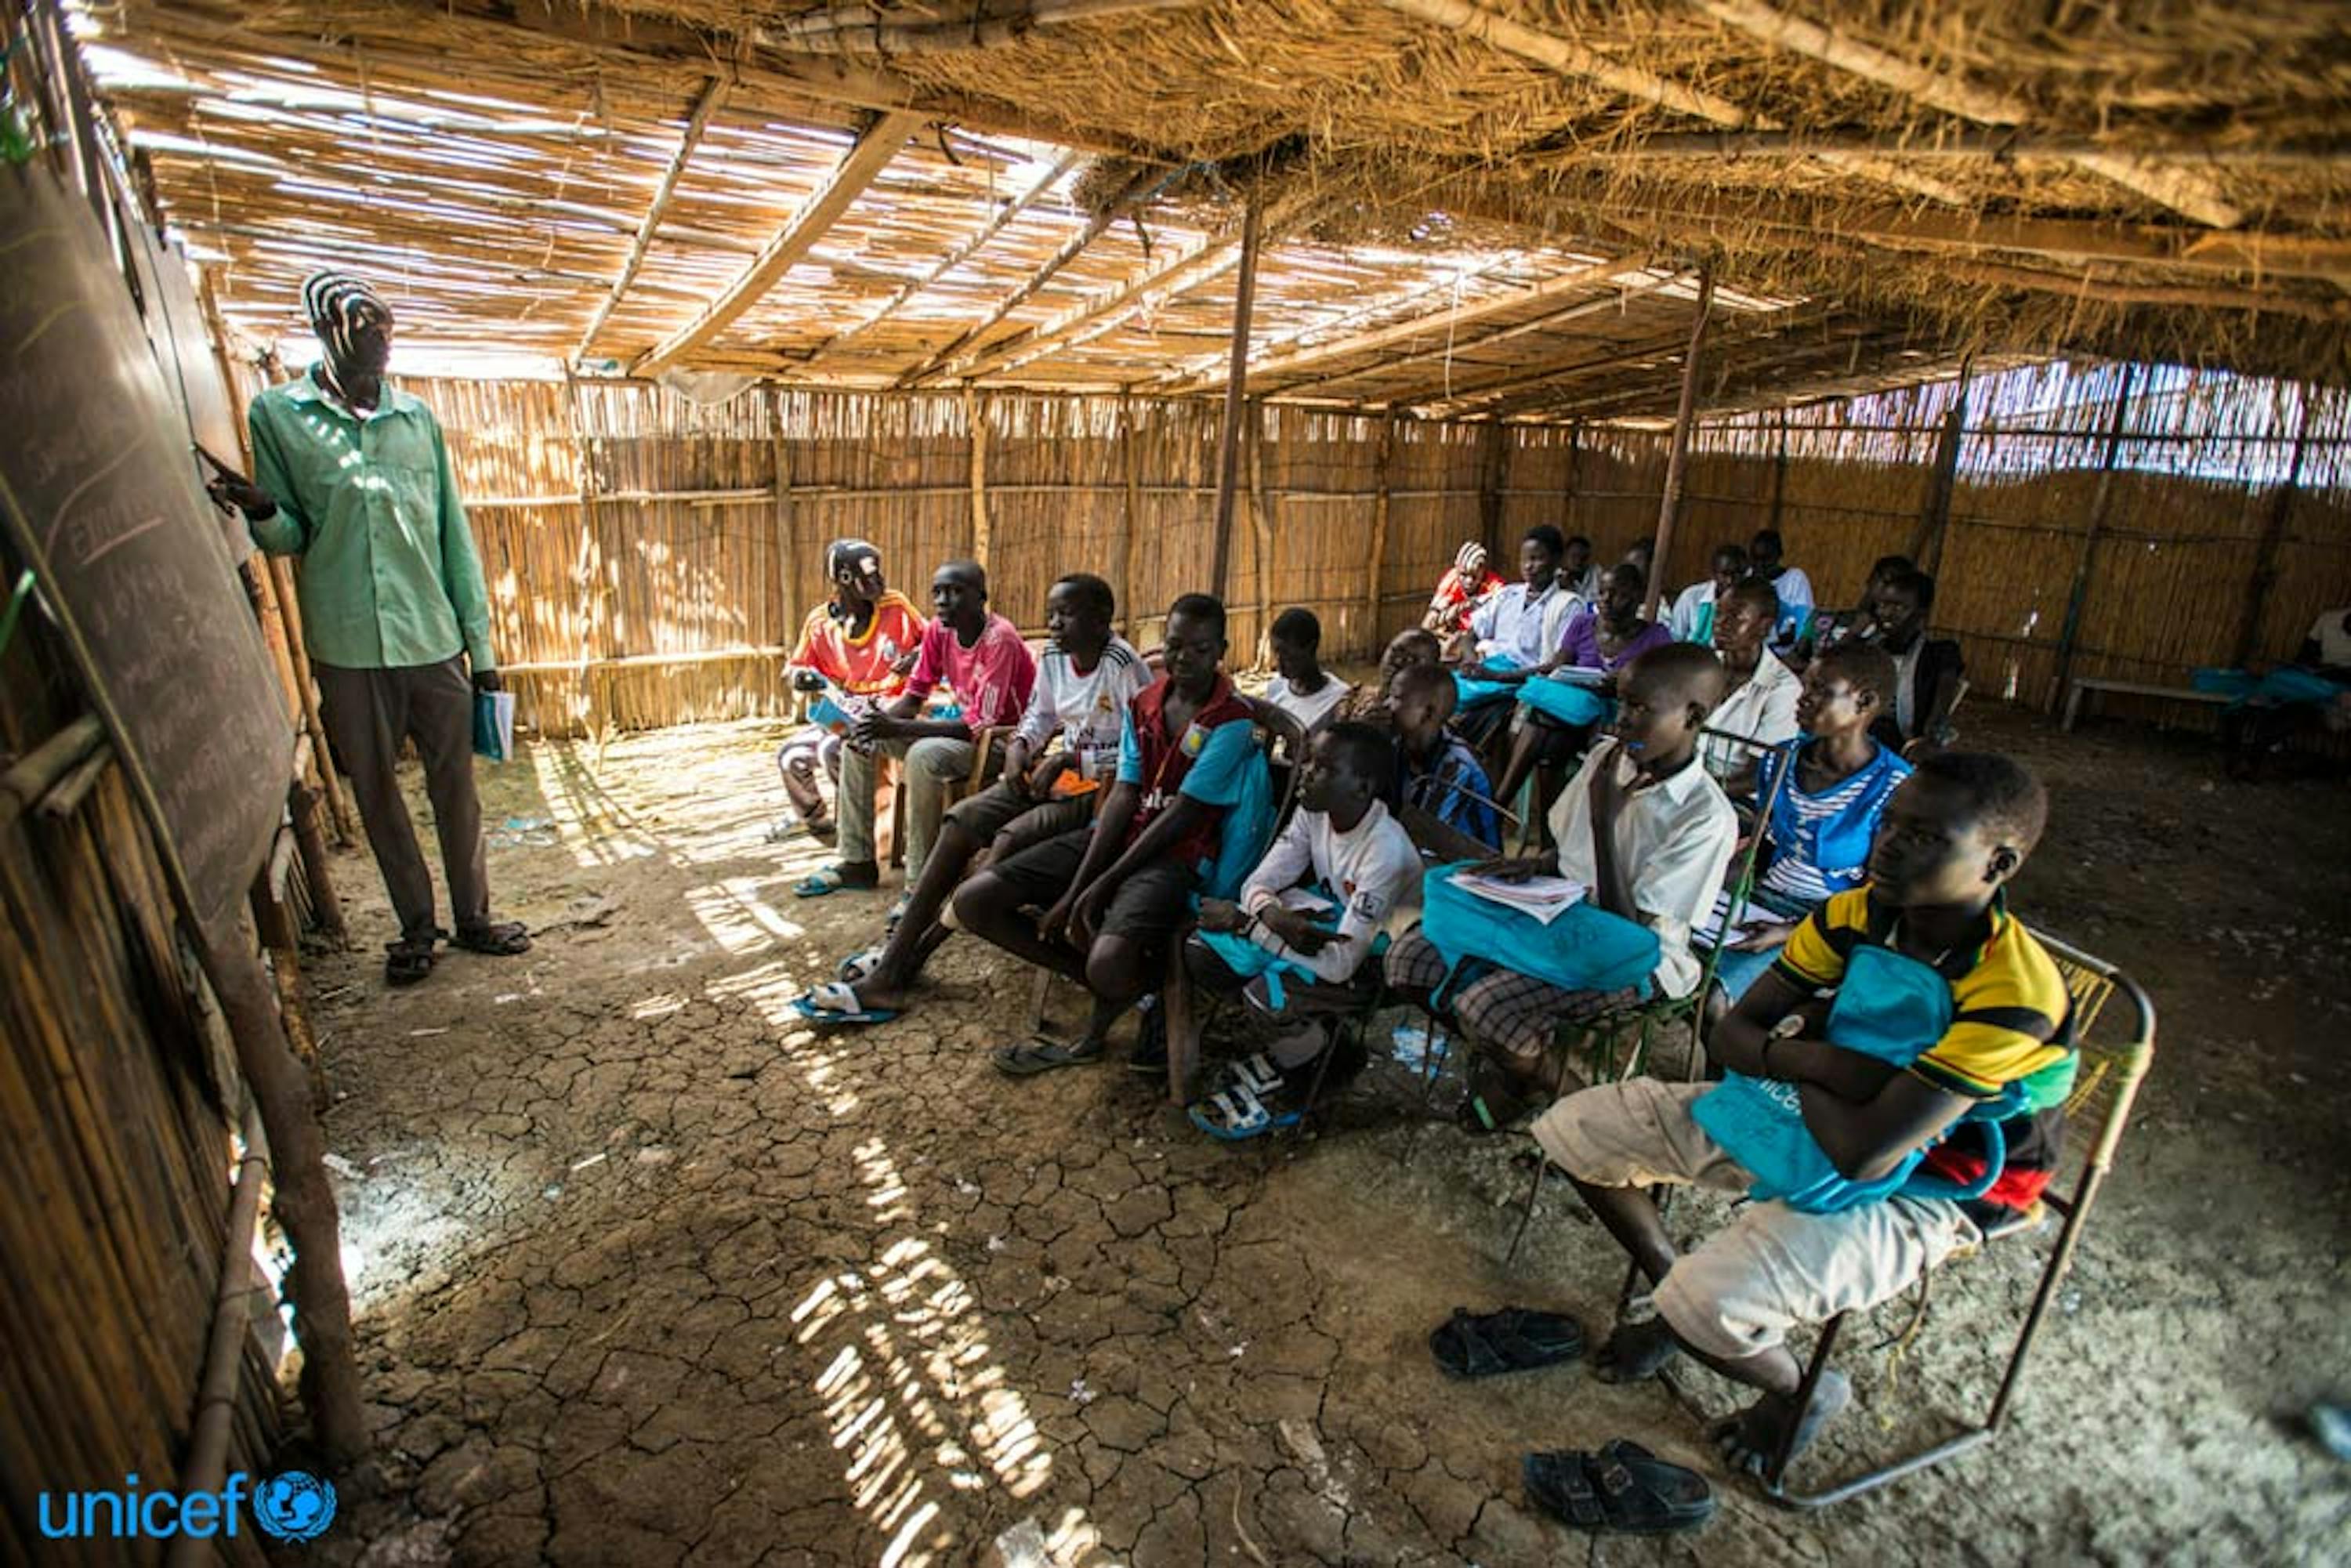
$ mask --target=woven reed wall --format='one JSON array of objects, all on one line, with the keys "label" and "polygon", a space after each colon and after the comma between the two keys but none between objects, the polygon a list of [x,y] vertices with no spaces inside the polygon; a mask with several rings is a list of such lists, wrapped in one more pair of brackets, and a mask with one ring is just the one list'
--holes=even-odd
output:
[{"label": "woven reed wall", "polygon": [[[1170,599],[1209,580],[1219,408],[1211,401],[753,390],[723,405],[701,408],[647,385],[445,382],[418,385],[446,423],[493,584],[501,659],[517,667],[525,721],[559,732],[787,712],[778,657],[823,592],[822,547],[850,534],[879,545],[894,583],[922,604],[932,567],[986,549],[997,609],[1034,631],[1049,582],[1067,570],[1098,570],[1118,589],[1131,634],[1148,643]],[[2181,685],[2195,664],[2229,662],[2299,431],[2304,454],[2256,622],[2255,657],[2289,655],[2320,609],[2351,601],[2351,401],[2279,383],[2137,369],[2120,441],[2111,428],[2124,368],[2050,366],[1979,378],[1969,387],[1960,458],[1941,555],[1936,625],[1963,640],[1978,695],[2053,705],[2061,636],[2095,516],[2099,523],[2076,634],[2074,672]],[[1270,611],[1302,602],[1322,617],[1328,651],[1360,657],[1416,618],[1426,595],[1466,538],[1503,546],[1538,522],[1590,537],[1604,562],[1655,530],[1668,442],[1664,431],[1455,424],[1278,406],[1259,410],[1243,453],[1230,575],[1233,647],[1253,657]],[[1825,605],[1850,604],[1874,559],[1911,548],[1928,500],[1943,417],[1960,388],[1944,384],[1701,426],[1689,462],[1667,591],[1697,579],[1712,547],[1775,522]]]},{"label": "woven reed wall", "polygon": [[[0,1308],[0,1562],[44,1562],[61,1548],[39,1537],[37,1502],[44,1490],[116,1489],[135,1473],[144,1492],[175,1485],[195,1414],[198,1381],[214,1311],[230,1198],[231,1144],[214,1083],[235,1082],[233,1066],[189,1005],[193,967],[175,943],[168,890],[120,768],[110,768],[68,821],[25,814],[0,828],[0,1105],[8,1130],[0,1145],[0,1252],[8,1261]],[[71,683],[40,657],[38,618],[26,616],[0,671],[0,750],[21,755],[70,717],[54,701]],[[278,1439],[277,1394],[264,1351],[247,1337],[227,1467],[261,1473]],[[247,1532],[225,1545],[229,1562],[261,1563],[260,1544]]]}]

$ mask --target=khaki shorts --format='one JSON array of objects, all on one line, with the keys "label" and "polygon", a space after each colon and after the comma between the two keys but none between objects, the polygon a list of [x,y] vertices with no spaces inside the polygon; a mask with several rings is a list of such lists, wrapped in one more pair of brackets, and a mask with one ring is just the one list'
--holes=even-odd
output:
[{"label": "khaki shorts", "polygon": [[[1777,1201],[1748,1204],[1724,1228],[1677,1260],[1654,1292],[1658,1312],[1686,1344],[1719,1360],[1742,1360],[1782,1344],[1789,1328],[1890,1300],[1951,1255],[1980,1246],[1982,1236],[1956,1202],[1896,1197],[1835,1214],[1808,1214]],[[1592,1186],[1623,1187],[1684,1184],[1744,1193],[1754,1179],[1714,1143],[1690,1114],[1693,1103],[1713,1086],[1640,1078],[1583,1090],[1555,1103],[1530,1129],[1551,1161]]]},{"label": "khaki shorts", "polygon": [[944,816],[977,839],[982,849],[989,846],[1002,831],[1019,823],[1017,842],[1022,847],[1092,823],[1096,798],[1092,795],[1044,801],[1016,794],[999,781],[948,808]]}]

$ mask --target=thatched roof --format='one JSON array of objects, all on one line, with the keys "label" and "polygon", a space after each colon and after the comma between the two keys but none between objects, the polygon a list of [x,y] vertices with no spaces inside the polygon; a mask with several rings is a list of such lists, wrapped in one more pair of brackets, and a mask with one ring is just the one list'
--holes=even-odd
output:
[{"label": "thatched roof", "polygon": [[174,224],[211,256],[225,314],[256,338],[295,331],[295,283],[327,261],[385,277],[411,334],[638,370],[718,368],[836,385],[993,385],[1205,392],[1222,389],[1245,203],[1264,217],[1249,388],[1264,395],[1468,415],[1603,419],[1669,411],[1702,265],[1716,277],[1702,405],[1750,407],[1916,378],[1956,360],[2085,352],[2351,381],[2351,36],[2340,7],[2286,0],[2168,0],[2130,10],[2023,8],[1995,0],[1768,4],[1763,0],[992,0],[840,5],[546,0],[125,0],[85,18],[107,94]]}]

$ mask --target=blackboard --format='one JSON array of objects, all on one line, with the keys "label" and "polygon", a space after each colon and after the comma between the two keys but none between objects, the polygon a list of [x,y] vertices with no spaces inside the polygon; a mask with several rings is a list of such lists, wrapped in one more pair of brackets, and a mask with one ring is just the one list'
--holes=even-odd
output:
[{"label": "blackboard", "polygon": [[[135,217],[121,220],[131,248],[146,333],[163,373],[167,392],[181,406],[195,442],[229,465],[242,466],[238,415],[209,339],[192,277],[183,257]],[[191,452],[200,485],[209,475]],[[233,530],[241,535],[241,522]]]},{"label": "blackboard", "polygon": [[113,737],[152,784],[164,826],[165,853],[194,918],[214,931],[239,905],[268,851],[291,778],[294,731],[231,557],[190,464],[188,419],[159,368],[120,269],[88,204],[41,162],[0,169],[0,517],[11,550],[37,573],[45,601],[76,643]]}]

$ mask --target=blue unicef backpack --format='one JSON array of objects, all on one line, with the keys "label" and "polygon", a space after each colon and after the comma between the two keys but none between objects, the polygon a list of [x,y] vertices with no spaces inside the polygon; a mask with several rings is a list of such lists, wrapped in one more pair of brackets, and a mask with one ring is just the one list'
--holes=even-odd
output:
[{"label": "blue unicef backpack", "polygon": [[[1779,1199],[1803,1212],[1834,1214],[1904,1192],[1915,1197],[1968,1199],[1987,1192],[2004,1169],[2005,1146],[1999,1123],[2015,1111],[2008,1097],[1973,1108],[1966,1119],[1982,1123],[1986,1169],[1975,1181],[1964,1185],[1917,1173],[1930,1145],[1912,1151],[1892,1172],[1872,1182],[1854,1182],[1839,1173],[1803,1123],[1795,1084],[1732,1073],[1692,1106],[1694,1119],[1723,1150],[1756,1178],[1750,1195],[1759,1200]],[[1883,947],[1863,945],[1851,956],[1824,1032],[1828,1042],[1905,1067],[1925,1053],[1950,1027],[1954,1009],[1949,983],[1931,967]]]},{"label": "blue unicef backpack", "polygon": [[1481,897],[1455,884],[1454,874],[1467,868],[1467,862],[1434,868],[1425,879],[1422,933],[1448,965],[1448,977],[1437,993],[1440,1000],[1459,978],[1464,962],[1479,959],[1573,990],[1616,990],[1645,988],[1661,956],[1656,934],[1638,923],[1613,914],[1586,900],[1571,905],[1547,925],[1524,913]]}]

